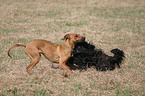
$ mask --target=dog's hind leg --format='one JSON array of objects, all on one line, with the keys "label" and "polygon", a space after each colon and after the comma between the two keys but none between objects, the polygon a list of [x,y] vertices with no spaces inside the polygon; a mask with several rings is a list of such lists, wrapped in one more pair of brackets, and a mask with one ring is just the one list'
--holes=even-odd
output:
[{"label": "dog's hind leg", "polygon": [[27,68],[27,72],[30,73],[30,72],[35,65],[39,62],[40,58],[39,50],[36,48],[28,48],[26,47],[25,51],[27,55],[31,58],[31,62]]}]

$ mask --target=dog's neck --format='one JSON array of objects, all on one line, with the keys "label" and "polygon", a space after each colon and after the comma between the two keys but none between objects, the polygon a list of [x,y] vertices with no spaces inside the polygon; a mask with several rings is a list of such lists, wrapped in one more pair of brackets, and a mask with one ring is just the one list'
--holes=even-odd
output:
[{"label": "dog's neck", "polygon": [[64,48],[72,52],[75,46],[75,43],[69,40],[66,40],[63,45]]}]

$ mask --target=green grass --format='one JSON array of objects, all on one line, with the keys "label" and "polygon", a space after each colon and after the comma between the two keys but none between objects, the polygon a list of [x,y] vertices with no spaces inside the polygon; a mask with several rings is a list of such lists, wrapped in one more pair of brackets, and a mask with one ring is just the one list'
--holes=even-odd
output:
[{"label": "green grass", "polygon": [[[1,10],[0,19],[0,85],[0,95],[3,96],[58,96],[145,96],[144,87],[145,59],[144,61],[145,53],[145,31],[145,4],[143,0],[126,0],[128,1],[120,0],[113,0],[109,1],[103,0],[60,0],[16,0],[6,1],[0,0],[0,12]],[[81,72],[74,70],[74,74],[72,75],[59,68],[52,68],[52,63],[43,56],[38,64],[32,69],[32,74],[28,75],[26,71],[26,68],[30,62],[30,58],[26,55],[23,47],[15,48],[10,51],[11,56],[13,57],[12,59],[7,56],[7,52],[8,48],[14,44],[19,43],[27,43],[32,40],[37,39],[44,39],[59,44],[63,43],[62,39],[64,35],[69,32],[72,33],[78,33],[86,37],[86,39],[89,43],[91,41],[96,47],[104,50],[107,54],[111,55],[110,50],[114,48],[118,48],[124,51],[126,57],[120,69],[116,69],[112,71],[101,72],[96,70],[92,68]]]}]

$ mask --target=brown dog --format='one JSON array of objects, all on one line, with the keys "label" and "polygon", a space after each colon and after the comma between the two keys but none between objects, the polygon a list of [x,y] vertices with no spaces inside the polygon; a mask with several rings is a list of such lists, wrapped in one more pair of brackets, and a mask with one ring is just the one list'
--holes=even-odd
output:
[{"label": "brown dog", "polygon": [[27,68],[27,72],[30,73],[30,72],[35,65],[39,62],[40,58],[40,53],[41,53],[49,60],[53,62],[59,62],[59,66],[67,71],[72,74],[74,73],[66,66],[66,63],[71,55],[72,52],[74,47],[77,42],[80,42],[85,40],[85,37],[83,37],[78,34],[67,34],[67,36],[66,34],[62,40],[66,40],[65,41],[64,43],[59,45],[57,44],[55,44],[45,40],[35,40],[28,42],[30,43],[24,44],[16,44],[10,47],[8,51],[8,56],[10,56],[11,57],[9,53],[11,49],[15,47],[20,46],[26,47],[25,50],[26,54],[31,58],[31,62]]}]

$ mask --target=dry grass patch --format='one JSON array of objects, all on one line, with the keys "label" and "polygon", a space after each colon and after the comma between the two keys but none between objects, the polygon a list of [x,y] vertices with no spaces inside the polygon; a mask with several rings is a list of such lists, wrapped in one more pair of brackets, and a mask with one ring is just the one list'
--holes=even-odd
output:
[{"label": "dry grass patch", "polygon": [[[1,10],[0,19],[0,85],[0,95],[4,96],[19,95],[24,95],[28,96],[32,95],[43,96],[50,96],[48,95],[57,96],[91,96],[130,96],[128,95],[137,96],[144,96],[144,86],[145,82],[144,78],[145,68],[145,31],[145,5],[144,0],[112,0],[108,1],[104,0],[43,0],[4,0],[6,1],[0,0],[0,12]],[[91,41],[97,48],[101,48],[107,53],[111,55],[110,50],[117,47],[123,50],[126,54],[126,58],[121,67],[121,69],[116,69],[112,71],[101,72],[94,69],[89,69],[85,71],[80,72],[77,70],[75,70],[73,75],[71,75],[59,68],[52,68],[52,63],[42,56],[40,61],[33,70],[31,75],[26,74],[26,68],[30,61],[29,57],[24,53],[24,48],[17,48],[13,49],[10,53],[12,55],[13,59],[8,58],[7,53],[7,49],[12,45],[16,43],[26,43],[32,40],[37,39],[45,39],[57,43],[64,43],[60,39],[68,32],[75,33],[79,33],[87,38],[87,41]]]}]

